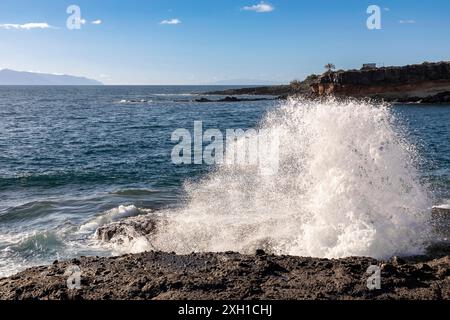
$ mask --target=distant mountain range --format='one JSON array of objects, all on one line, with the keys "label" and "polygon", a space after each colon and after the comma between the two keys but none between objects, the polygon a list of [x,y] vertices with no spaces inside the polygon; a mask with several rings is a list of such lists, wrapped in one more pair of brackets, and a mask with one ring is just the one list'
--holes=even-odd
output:
[{"label": "distant mountain range", "polygon": [[278,85],[283,84],[282,81],[277,82],[275,81],[266,80],[246,79],[233,79],[229,80],[222,80],[209,83],[206,84],[209,85]]},{"label": "distant mountain range", "polygon": [[24,72],[16,71],[8,69],[0,70],[0,85],[104,85],[101,82],[83,77],[79,77],[68,75],[60,75],[40,73],[28,72]]}]

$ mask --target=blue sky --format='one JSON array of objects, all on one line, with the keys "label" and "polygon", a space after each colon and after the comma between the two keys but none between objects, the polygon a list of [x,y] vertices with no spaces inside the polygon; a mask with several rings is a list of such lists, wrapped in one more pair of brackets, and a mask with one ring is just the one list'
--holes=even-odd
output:
[{"label": "blue sky", "polygon": [[[426,61],[450,60],[450,0],[431,1],[325,0],[304,1],[292,0],[267,0],[262,7],[260,0],[83,0],[1,0],[0,5],[0,68],[78,75],[97,79],[107,84],[200,84],[231,79],[251,79],[287,82],[295,78],[302,79],[310,73],[322,73],[324,63],[332,62],[339,68],[359,68],[363,62],[373,62],[386,65],[401,65]],[[76,3],[81,9],[81,16],[86,22],[79,31],[66,29],[67,7]],[[382,30],[370,30],[366,27],[367,7],[373,3],[381,8]]]}]

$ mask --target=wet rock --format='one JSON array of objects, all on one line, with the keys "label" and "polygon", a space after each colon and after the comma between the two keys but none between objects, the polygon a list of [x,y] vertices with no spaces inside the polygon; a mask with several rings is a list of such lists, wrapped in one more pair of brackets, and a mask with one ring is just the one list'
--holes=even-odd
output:
[{"label": "wet rock", "polygon": [[419,271],[420,270],[423,272],[431,272],[434,270],[427,264],[423,264],[419,267]]},{"label": "wet rock", "polygon": [[266,255],[265,251],[262,249],[257,249],[255,253],[256,256],[261,256]]},{"label": "wet rock", "polygon": [[154,215],[149,214],[140,216],[128,218],[120,221],[102,226],[98,228],[95,235],[97,239],[101,240],[105,242],[110,242],[114,240],[120,242],[125,239],[129,240],[129,241],[139,237],[147,237],[152,235],[156,230],[157,224],[161,221],[161,217]]},{"label": "wet rock", "polygon": [[211,100],[203,97],[199,99],[194,100],[197,102],[204,103],[208,102],[212,102]]},{"label": "wet rock", "polygon": [[405,263],[405,260],[401,258],[397,257],[399,256],[395,256],[393,257],[392,257],[391,261],[393,266],[397,266],[401,265]]},{"label": "wet rock", "polygon": [[[449,207],[445,206],[434,206],[432,209],[432,214],[435,216],[445,218],[450,218],[450,205]],[[449,97],[450,96],[450,92],[448,92]],[[449,101],[450,103],[450,98]]]},{"label": "wet rock", "polygon": [[385,263],[381,265],[381,271],[385,273],[392,274],[396,273],[397,272],[397,268],[392,264],[389,263]]},{"label": "wet rock", "polygon": [[280,98],[240,98],[231,96],[227,96],[227,97],[220,99],[213,100],[206,98],[203,97],[195,100],[195,102],[203,103],[214,102],[221,102],[225,103],[240,102],[265,101],[276,100]]},{"label": "wet rock", "polygon": [[81,263],[79,259],[72,259],[71,262],[71,264],[77,265],[81,265],[79,264]]}]

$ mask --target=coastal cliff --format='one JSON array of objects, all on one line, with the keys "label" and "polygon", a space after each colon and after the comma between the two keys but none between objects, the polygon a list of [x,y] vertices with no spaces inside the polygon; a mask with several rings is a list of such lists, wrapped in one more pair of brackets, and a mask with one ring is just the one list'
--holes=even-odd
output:
[{"label": "coastal cliff", "polygon": [[353,70],[332,72],[328,72],[321,76],[316,83],[311,85],[312,90],[317,96],[332,95],[340,97],[354,97],[358,98],[362,97],[377,98],[390,101],[431,102],[450,102],[450,62],[440,62],[436,63],[425,63],[417,65],[409,65],[401,67],[388,67],[376,68],[365,70]]},{"label": "coastal cliff", "polygon": [[326,96],[361,98],[370,98],[394,102],[435,103],[450,103],[450,62],[426,63],[396,67],[385,67],[356,70],[349,70],[329,71],[320,76],[312,75],[308,77],[303,81],[293,81],[290,85],[233,89],[222,91],[211,92],[208,94],[233,95],[274,95],[283,98],[290,96],[303,96],[309,98],[318,98]]}]

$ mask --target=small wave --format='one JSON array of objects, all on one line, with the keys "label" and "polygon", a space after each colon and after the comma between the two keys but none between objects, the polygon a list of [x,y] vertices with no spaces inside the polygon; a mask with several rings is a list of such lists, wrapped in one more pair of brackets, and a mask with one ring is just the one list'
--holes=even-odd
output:
[{"label": "small wave", "polygon": [[450,204],[445,204],[441,205],[433,206],[433,209],[437,209],[450,210]]},{"label": "small wave", "polygon": [[56,202],[50,201],[35,201],[26,203],[19,206],[7,209],[7,212],[1,215],[0,216],[0,223],[14,222],[27,221],[31,219],[35,219],[41,217],[46,216],[51,213],[56,206]]},{"label": "small wave", "polygon": [[450,200],[446,200],[448,201],[445,203],[441,203],[443,204],[433,206],[433,209],[446,210],[450,210]]},{"label": "small wave", "polygon": [[33,234],[26,237],[23,237],[21,241],[15,245],[11,247],[12,250],[18,252],[31,252],[35,256],[37,252],[46,253],[50,251],[54,251],[58,248],[64,247],[64,242],[53,232],[48,231],[46,232],[37,232]]},{"label": "small wave", "polygon": [[37,232],[29,234],[25,234],[20,236],[14,235],[3,235],[0,240],[3,245],[0,248],[0,278],[14,274],[34,265],[39,265],[51,263],[51,260],[58,259],[60,252],[64,251],[64,243],[55,233],[48,231],[44,232]]},{"label": "small wave", "polygon": [[125,196],[140,196],[149,195],[153,194],[157,192],[156,190],[146,189],[123,189],[125,190],[120,190],[112,192],[111,193],[112,195]]},{"label": "small wave", "polygon": [[132,204],[127,206],[121,205],[121,206],[111,209],[98,216],[82,225],[81,225],[79,230],[82,232],[94,232],[98,228],[103,225],[117,221],[127,217],[136,216],[149,213],[152,211],[149,209],[138,208]]},{"label": "small wave", "polygon": [[122,104],[151,104],[153,101],[149,99],[123,99],[118,101],[115,103]]},{"label": "small wave", "polygon": [[[110,172],[95,172],[83,171],[85,172],[77,171],[57,171],[59,172],[41,173],[37,173],[22,175],[3,177],[0,178],[0,190],[7,190],[13,188],[27,188],[32,187],[55,188],[61,186],[75,184],[98,183],[99,181],[104,182],[113,179],[109,173]],[[113,147],[117,149],[117,146]]]}]

